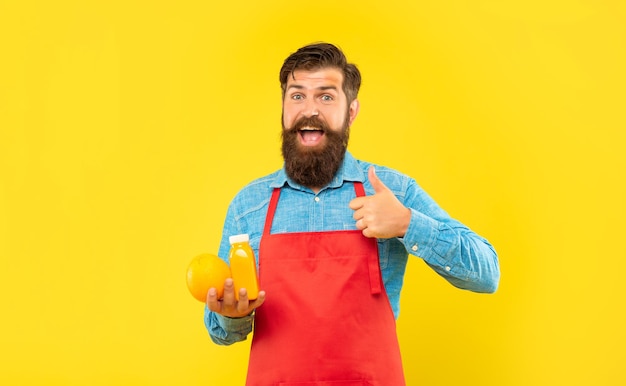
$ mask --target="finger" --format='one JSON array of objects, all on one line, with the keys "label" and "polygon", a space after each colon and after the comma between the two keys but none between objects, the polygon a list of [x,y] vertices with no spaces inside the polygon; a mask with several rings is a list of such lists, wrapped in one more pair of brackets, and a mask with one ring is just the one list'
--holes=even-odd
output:
[{"label": "finger", "polygon": [[231,307],[236,303],[236,299],[234,286],[233,279],[229,278],[225,280],[224,287],[223,301],[223,305],[227,307]]},{"label": "finger", "polygon": [[349,205],[350,209],[354,210],[358,210],[359,208],[363,207],[364,203],[365,197],[358,197],[350,201]]},{"label": "finger", "polygon": [[360,219],[356,221],[356,226],[358,230],[363,230],[367,227],[363,218]]},{"label": "finger", "polygon": [[366,227],[366,228],[363,229],[362,232],[363,235],[368,238],[374,238],[375,236],[374,232],[371,231],[371,229]]},{"label": "finger", "polygon": [[252,302],[251,302],[249,306],[254,309],[257,308],[263,304],[265,300],[266,296],[266,295],[265,291],[259,291],[257,299],[256,299]]},{"label": "finger", "polygon": [[249,301],[247,291],[244,287],[239,290],[239,299],[237,305],[237,311],[241,313],[247,313],[249,305]]},{"label": "finger", "polygon": [[368,178],[375,192],[376,193],[380,193],[386,190],[387,190],[387,188],[381,180],[380,180],[376,174],[374,166],[370,166],[368,170]]},{"label": "finger", "polygon": [[216,288],[211,288],[208,290],[207,297],[207,305],[209,309],[210,310],[214,312],[219,312],[221,309],[221,305],[218,298],[217,297],[217,292]]}]

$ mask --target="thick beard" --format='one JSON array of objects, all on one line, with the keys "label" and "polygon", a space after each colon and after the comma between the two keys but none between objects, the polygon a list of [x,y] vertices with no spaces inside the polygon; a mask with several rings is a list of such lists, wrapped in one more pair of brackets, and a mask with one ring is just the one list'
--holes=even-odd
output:
[{"label": "thick beard", "polygon": [[[299,184],[311,188],[322,188],[331,182],[342,164],[347,147],[349,136],[349,118],[347,114],[341,131],[331,130],[326,124],[317,117],[303,118],[295,122],[291,128],[287,129],[283,126],[282,137],[282,153],[285,163],[285,169],[289,178]],[[299,129],[306,126],[318,128],[323,131],[326,138],[326,144],[321,148],[310,148],[303,146],[299,142]]]}]

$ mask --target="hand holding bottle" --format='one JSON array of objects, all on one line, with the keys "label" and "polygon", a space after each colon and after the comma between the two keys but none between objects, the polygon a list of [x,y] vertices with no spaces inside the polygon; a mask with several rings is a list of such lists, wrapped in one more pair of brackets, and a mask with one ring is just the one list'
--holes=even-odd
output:
[{"label": "hand holding bottle", "polygon": [[223,298],[220,299],[218,290],[210,289],[207,294],[207,306],[212,311],[228,317],[242,317],[250,314],[253,310],[264,302],[265,296],[265,292],[259,290],[259,283],[257,271],[256,260],[254,253],[249,243],[249,237],[246,233],[239,235],[230,236],[229,240],[231,245],[229,256],[231,278],[226,279],[224,283]]},{"label": "hand holding bottle", "polygon": [[247,316],[252,313],[254,309],[262,305],[265,300],[265,291],[259,291],[256,299],[252,301],[248,299],[247,289],[243,288],[239,288],[238,301],[235,292],[233,280],[229,278],[224,282],[224,293],[222,299],[218,299],[216,289],[212,288],[208,291],[207,298],[207,307],[212,311],[227,317],[235,318]]}]

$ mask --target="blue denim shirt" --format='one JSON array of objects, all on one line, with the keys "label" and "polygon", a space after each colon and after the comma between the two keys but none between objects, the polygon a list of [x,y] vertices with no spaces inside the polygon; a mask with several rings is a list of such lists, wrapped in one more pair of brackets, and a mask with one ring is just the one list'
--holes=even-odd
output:
[{"label": "blue denim shirt", "polygon": [[[399,302],[408,256],[419,257],[436,272],[456,287],[476,292],[493,293],[499,284],[499,266],[496,252],[488,242],[458,221],[450,217],[413,179],[394,170],[355,159],[348,151],[342,165],[332,182],[315,194],[311,189],[297,184],[290,180],[283,169],[251,182],[238,193],[229,206],[225,221],[218,255],[226,260],[230,248],[228,236],[245,233],[249,234],[251,245],[258,259],[259,247],[271,194],[274,188],[282,188],[272,227],[271,233],[328,231],[333,230],[356,230],[353,212],[347,204],[356,196],[352,182],[358,181],[363,183],[367,195],[373,195],[374,191],[367,178],[367,171],[370,166],[375,166],[377,176],[412,213],[410,224],[404,238],[378,239],[380,264],[384,284],[395,318],[399,313]],[[224,317],[205,309],[205,324],[212,340],[218,344],[228,345],[245,339],[252,329],[253,315],[236,319]]]}]

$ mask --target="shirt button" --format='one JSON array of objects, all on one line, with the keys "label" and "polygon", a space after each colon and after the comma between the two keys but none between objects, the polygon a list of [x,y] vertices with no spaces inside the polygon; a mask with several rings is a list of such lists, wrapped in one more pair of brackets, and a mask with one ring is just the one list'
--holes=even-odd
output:
[{"label": "shirt button", "polygon": [[448,273],[451,269],[451,267],[450,266],[446,266],[445,269]]},{"label": "shirt button", "polygon": [[417,245],[413,245],[411,249],[414,251],[417,251],[418,250],[418,246]]},{"label": "shirt button", "polygon": [[316,196],[314,199],[317,203],[318,202],[320,201],[320,198]]}]

